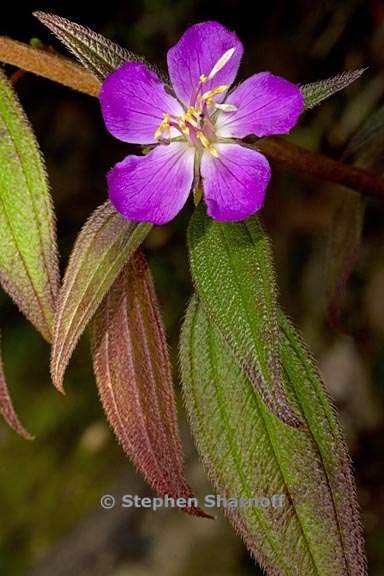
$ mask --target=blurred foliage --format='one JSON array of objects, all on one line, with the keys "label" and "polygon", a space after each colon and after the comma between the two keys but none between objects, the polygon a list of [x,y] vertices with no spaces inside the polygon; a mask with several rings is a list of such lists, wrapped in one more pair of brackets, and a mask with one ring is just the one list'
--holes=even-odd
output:
[{"label": "blurred foliage", "polygon": [[[92,568],[71,572],[52,548],[98,507],[100,495],[111,492],[119,476],[132,468],[108,429],[97,395],[90,365],[87,338],[83,338],[66,376],[67,397],[62,397],[53,389],[48,372],[49,348],[1,292],[0,310],[5,370],[18,413],[28,429],[38,437],[29,444],[0,424],[0,518],[0,574],[25,574],[28,567],[36,565],[35,574],[45,575],[40,559],[56,555],[62,574],[115,574],[146,575],[158,573],[192,576],[204,572],[219,576],[258,574],[240,541],[220,518],[216,523],[187,518],[175,512],[143,512],[122,522],[119,544],[104,557],[95,549]],[[240,77],[268,69],[298,83],[307,83],[360,66],[370,67],[362,79],[312,112],[307,113],[290,138],[301,145],[339,158],[350,137],[384,101],[384,4],[379,0],[273,0],[257,4],[257,18],[249,2],[229,1],[155,0],[112,1],[107,4],[42,1],[4,7],[0,32],[25,42],[34,37],[61,53],[63,49],[31,15],[33,9],[55,12],[92,28],[164,67],[166,52],[188,25],[200,20],[217,19],[236,31],[246,47]],[[382,576],[384,569],[384,481],[383,389],[384,367],[384,234],[382,205],[371,200],[367,206],[362,245],[344,298],[342,315],[350,335],[341,335],[326,325],[326,259],[329,228],[339,207],[338,189],[312,179],[275,169],[262,217],[273,239],[282,303],[320,359],[328,387],[338,407],[353,456],[366,533],[370,576]],[[106,196],[105,172],[132,149],[110,137],[104,128],[97,101],[27,74],[17,74],[16,88],[45,156],[57,215],[62,271],[81,225]],[[186,228],[192,209],[192,202],[172,224],[154,229],[144,243],[156,283],[177,374],[177,344],[179,328],[191,288],[185,245]],[[185,435],[191,481],[201,496],[209,490],[191,445],[190,435]],[[185,429],[185,416],[180,404],[180,425]],[[137,491],[128,483],[123,486],[126,493]]]}]

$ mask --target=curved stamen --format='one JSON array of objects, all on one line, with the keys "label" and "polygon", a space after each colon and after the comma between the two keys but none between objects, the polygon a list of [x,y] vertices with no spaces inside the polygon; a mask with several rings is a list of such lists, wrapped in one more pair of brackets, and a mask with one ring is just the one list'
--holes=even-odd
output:
[{"label": "curved stamen", "polygon": [[237,111],[237,107],[234,105],[227,103],[220,104],[218,103],[214,103],[214,107],[224,112],[233,112]]},{"label": "curved stamen", "polygon": [[163,134],[165,131],[169,139],[170,135],[170,124],[169,122],[170,118],[170,114],[167,113],[163,113],[163,121],[161,122],[159,127],[154,134],[154,138],[157,139],[161,138]]},{"label": "curved stamen", "polygon": [[199,130],[196,134],[196,135],[200,142],[203,147],[204,148],[208,150],[213,156],[217,158],[219,155],[216,149],[211,143],[204,133],[200,131]]},{"label": "curved stamen", "polygon": [[236,49],[237,48],[231,48],[225,52],[219,59],[215,65],[213,67],[211,71],[207,77],[207,81],[213,79],[213,78],[227,63],[232,57]]}]

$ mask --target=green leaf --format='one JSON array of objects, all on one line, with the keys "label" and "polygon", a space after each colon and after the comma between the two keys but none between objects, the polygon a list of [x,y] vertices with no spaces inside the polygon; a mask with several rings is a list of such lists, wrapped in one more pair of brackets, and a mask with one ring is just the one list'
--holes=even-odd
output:
[{"label": "green leaf", "polygon": [[305,109],[310,109],[316,106],[324,100],[332,96],[339,91],[347,87],[361,76],[366,69],[362,68],[352,71],[347,71],[333,77],[327,79],[304,85],[300,87],[302,93],[304,97]]},{"label": "green leaf", "polygon": [[[284,382],[290,401],[305,424],[302,428],[288,427],[269,412],[242,369],[230,353],[222,337],[209,321],[202,304],[194,297],[188,310],[182,333],[180,354],[184,396],[197,447],[219,495],[239,499],[265,498],[248,507],[225,508],[225,512],[255,558],[270,576],[362,576],[366,573],[362,539],[350,462],[334,415],[315,367],[290,323],[280,313],[281,339],[281,359],[284,371]],[[281,506],[275,505],[280,495],[285,496]]]},{"label": "green leaf", "polygon": [[0,246],[0,280],[3,287],[17,304],[21,310],[46,340],[51,341],[56,301],[59,281],[54,216],[50,198],[44,164],[31,128],[12,88],[3,73],[0,72]]},{"label": "green leaf", "polygon": [[80,336],[123,267],[151,229],[151,225],[127,221],[116,211],[108,201],[94,212],[81,231],[74,246],[64,278],[63,284],[59,296],[55,325],[51,361],[51,373],[54,385],[63,392],[63,377],[67,364]]},{"label": "green leaf", "polygon": [[59,40],[65,45],[84,66],[94,73],[96,77],[102,80],[112,71],[128,61],[141,61],[143,60],[127,50],[112,42],[103,36],[94,32],[88,28],[56,15],[46,13],[39,11],[32,13],[54,33]]},{"label": "green leaf", "polygon": [[[164,330],[150,271],[143,255],[137,252],[122,271],[103,301],[92,323],[92,354],[99,394],[109,421],[124,450],[147,481],[159,495],[188,499],[194,497],[185,477],[181,444],[177,427],[176,405],[173,388],[171,367]],[[202,511],[192,506],[183,510],[191,514],[203,515]]]},{"label": "green leaf", "polygon": [[30,440],[35,439],[23,426],[20,422],[17,415],[12,402],[8,389],[3,367],[2,359],[0,353],[0,414],[11,428],[18,434],[25,439]]},{"label": "green leaf", "polygon": [[196,289],[212,322],[219,330],[227,343],[271,411],[288,424],[294,426],[300,425],[284,394],[279,356],[279,335],[276,312],[277,308],[275,278],[269,241],[256,217],[237,223],[222,223],[208,218],[203,207],[196,209],[191,221],[188,232],[188,241],[192,274]]}]

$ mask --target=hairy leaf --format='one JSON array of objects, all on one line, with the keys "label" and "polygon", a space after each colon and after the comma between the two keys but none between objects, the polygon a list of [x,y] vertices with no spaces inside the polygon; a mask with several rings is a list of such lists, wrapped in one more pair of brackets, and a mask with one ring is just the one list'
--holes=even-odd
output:
[{"label": "hairy leaf", "polygon": [[120,66],[127,61],[136,61],[142,60],[127,50],[112,42],[103,36],[89,29],[71,21],[56,15],[45,13],[37,10],[34,15],[53,32],[84,66],[94,73],[101,81],[112,71]]},{"label": "hairy leaf", "polygon": [[[291,325],[281,313],[279,320],[281,327],[281,358],[284,369],[284,380],[291,401],[305,423],[301,428],[288,427],[269,412],[216,329],[210,323],[202,305],[195,298],[189,308],[181,338],[181,365],[185,400],[197,446],[218,493],[228,498],[262,499],[232,508],[225,508],[225,512],[253,555],[270,576],[364,576],[365,567],[360,526],[350,465],[344,444],[332,409],[326,396],[316,369]],[[282,505],[278,506],[280,494],[284,496]]]},{"label": "hairy leaf", "polygon": [[[100,397],[109,421],[121,445],[134,464],[157,493],[175,498],[192,499],[193,495],[184,474],[181,444],[177,427],[176,407],[172,382],[171,368],[164,331],[150,272],[143,255],[137,252],[125,267],[107,294],[92,323],[92,347],[94,368]],[[203,515],[199,509],[193,506],[185,509],[189,513]]]},{"label": "hairy leaf", "polygon": [[333,95],[337,92],[347,87],[361,76],[364,72],[365,68],[344,72],[328,79],[319,81],[301,86],[300,88],[304,97],[305,109],[310,109],[318,105],[319,103]]},{"label": "hairy leaf", "polygon": [[288,404],[281,383],[282,378],[279,356],[279,334],[276,313],[277,308],[275,278],[269,241],[256,217],[237,223],[223,223],[209,219],[205,214],[204,208],[200,207],[194,212],[188,232],[188,240],[192,275],[199,296],[203,303],[212,322],[218,328],[270,410],[285,422],[293,426],[301,425]]},{"label": "hairy leaf", "polygon": [[0,243],[0,280],[2,285],[22,311],[46,340],[51,341],[55,307],[59,281],[54,217],[48,187],[44,164],[31,128],[14,92],[3,73],[0,72]]},{"label": "hairy leaf", "polygon": [[9,393],[3,368],[2,360],[0,354],[0,413],[9,426],[17,433],[24,438],[28,440],[32,440],[33,436],[23,427],[18,418],[12,403]]},{"label": "hairy leaf", "polygon": [[59,296],[54,332],[51,361],[51,371],[53,382],[58,389],[63,391],[62,384],[64,374],[67,364],[80,336],[118,275],[124,265],[143,240],[151,228],[151,224],[143,224],[127,221],[115,211],[111,204],[107,201],[94,212],[81,231],[72,252]]}]

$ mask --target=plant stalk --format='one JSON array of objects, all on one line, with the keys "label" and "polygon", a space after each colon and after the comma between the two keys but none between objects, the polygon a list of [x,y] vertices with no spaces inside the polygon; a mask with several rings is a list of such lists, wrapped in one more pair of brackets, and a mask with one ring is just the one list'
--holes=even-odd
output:
[{"label": "plant stalk", "polygon": [[43,77],[86,94],[97,97],[100,89],[100,82],[89,72],[69,59],[23,43],[13,40],[9,38],[0,36],[0,62],[11,65]]}]

